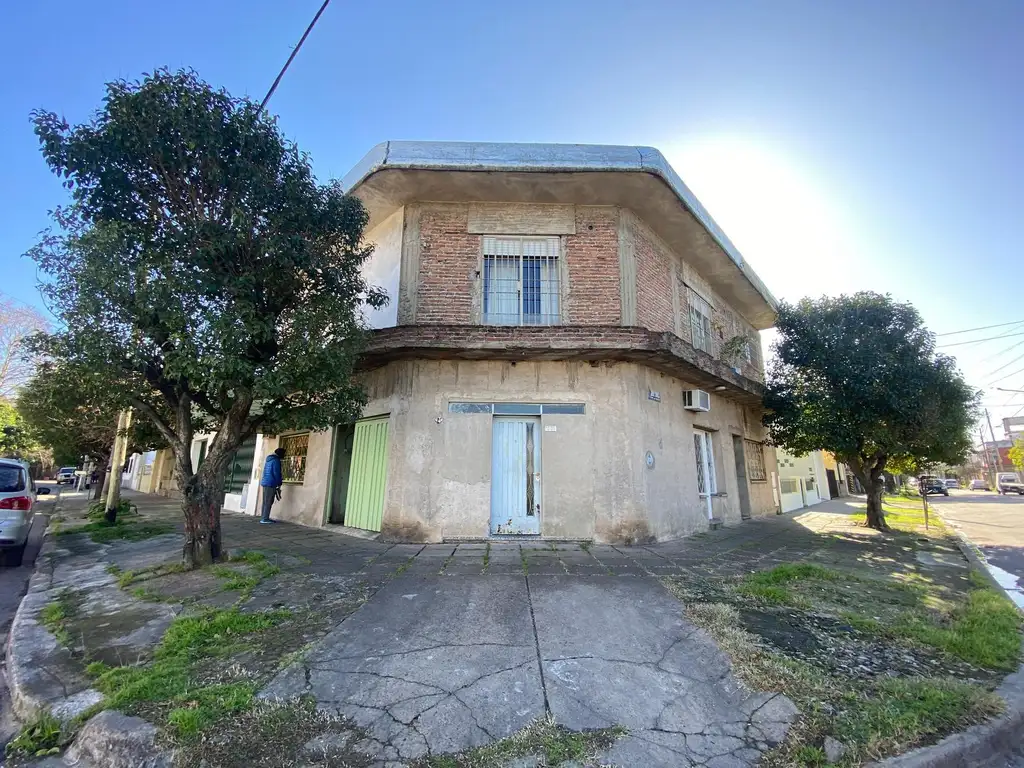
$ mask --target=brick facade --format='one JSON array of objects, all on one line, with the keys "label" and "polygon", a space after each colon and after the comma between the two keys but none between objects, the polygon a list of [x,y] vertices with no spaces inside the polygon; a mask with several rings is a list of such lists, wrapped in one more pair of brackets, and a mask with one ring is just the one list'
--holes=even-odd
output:
[{"label": "brick facade", "polygon": [[428,205],[423,207],[420,217],[420,269],[415,323],[430,324],[445,323],[468,324],[473,322],[473,299],[481,245],[481,235],[468,234],[468,205]]},{"label": "brick facade", "polygon": [[635,236],[636,276],[637,290],[637,320],[639,326],[658,331],[675,331],[676,327],[673,297],[671,254],[654,243],[643,231],[639,229]]},{"label": "brick facade", "polygon": [[[687,342],[691,342],[688,289],[693,288],[711,302],[714,357],[718,357],[722,345],[735,335],[747,335],[753,340],[754,354],[749,364],[742,356],[736,363],[744,377],[763,382],[759,337],[750,324],[729,308],[702,278],[641,221],[627,211],[608,206],[577,206],[568,227],[576,231],[560,234],[564,259],[562,295],[562,324],[569,326],[615,326],[623,323],[620,223],[630,228],[632,248],[627,257],[634,262],[636,293],[636,325],[657,332],[670,332]],[[479,273],[482,234],[470,234],[470,203],[425,203],[419,205],[417,303],[413,323],[423,325],[470,325],[480,322],[482,284]],[[509,217],[516,218],[513,205],[503,218],[500,210],[486,212],[507,227]]]},{"label": "brick facade", "polygon": [[565,236],[565,251],[568,270],[567,315],[569,323],[575,325],[606,325],[619,323],[621,319],[620,296],[620,272],[618,242],[618,211],[614,208],[599,208],[577,207],[575,216],[576,234]]}]

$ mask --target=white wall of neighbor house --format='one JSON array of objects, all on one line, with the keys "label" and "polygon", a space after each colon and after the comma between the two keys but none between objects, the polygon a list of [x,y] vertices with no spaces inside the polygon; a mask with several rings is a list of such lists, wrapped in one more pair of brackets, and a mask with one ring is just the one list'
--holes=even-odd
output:
[{"label": "white wall of neighbor house", "polygon": [[368,284],[385,290],[389,298],[387,305],[378,309],[364,308],[364,316],[368,325],[372,328],[385,328],[397,325],[399,285],[403,232],[404,208],[399,208],[377,226],[365,233],[364,241],[373,247],[373,254],[362,266],[362,275]]},{"label": "white wall of neighbor house", "polygon": [[780,486],[782,490],[782,508],[784,512],[811,505],[830,498],[824,457],[821,451],[815,451],[802,456],[797,456],[782,449],[777,449],[777,457],[779,468]]},{"label": "white wall of neighbor house", "polygon": [[[708,528],[707,504],[698,497],[693,433],[698,425],[711,431],[720,494],[713,499],[714,516],[727,523],[738,523],[741,516],[732,435],[759,441],[764,438],[758,415],[733,401],[712,395],[712,412],[697,415],[682,408],[682,392],[690,385],[639,365],[556,361],[397,361],[363,376],[369,399],[364,416],[390,415],[388,464],[382,529],[385,537],[432,542],[447,538],[488,536],[490,523],[491,447],[493,416],[486,413],[451,413],[449,402],[583,402],[585,414],[542,415],[541,536],[556,538],[588,538],[603,541],[635,541],[671,538]],[[331,432],[312,433],[303,485],[286,487],[275,516],[309,525],[323,525],[330,464]],[[776,513],[769,481],[749,482],[752,515],[756,516]],[[764,449],[766,473],[775,471],[773,450]],[[274,440],[266,440],[261,455],[274,449]],[[653,467],[645,461],[648,451],[655,457]],[[652,390],[660,395],[660,402],[650,398]]]}]

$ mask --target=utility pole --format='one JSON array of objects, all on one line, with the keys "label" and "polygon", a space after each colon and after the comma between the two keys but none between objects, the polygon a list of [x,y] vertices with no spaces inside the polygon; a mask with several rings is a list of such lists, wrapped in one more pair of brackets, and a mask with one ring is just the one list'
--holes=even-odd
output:
[{"label": "utility pole", "polygon": [[991,418],[989,411],[985,408],[985,414],[989,429],[995,456],[996,475],[993,478],[993,487],[998,489],[998,473],[1003,471],[1002,463],[998,445],[995,436]]},{"label": "utility pole", "polygon": [[132,415],[131,409],[127,409],[119,413],[118,424],[114,445],[111,455],[111,464],[110,479],[105,510],[105,518],[110,524],[115,522],[120,499],[120,488],[122,471],[127,449],[128,433],[131,425]]}]

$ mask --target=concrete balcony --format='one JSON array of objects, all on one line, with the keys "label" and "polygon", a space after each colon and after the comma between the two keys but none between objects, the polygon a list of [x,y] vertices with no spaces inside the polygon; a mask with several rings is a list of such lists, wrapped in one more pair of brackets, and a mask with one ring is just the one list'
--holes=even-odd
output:
[{"label": "concrete balcony", "polygon": [[493,360],[523,361],[538,360],[573,360],[593,362],[616,361],[638,363],[688,382],[694,386],[746,405],[761,405],[764,388],[761,383],[736,373],[731,367],[669,332],[657,332],[635,327],[609,326],[567,326],[515,327],[460,325],[406,325],[372,331],[360,364],[362,370],[374,369],[394,360],[411,359]]}]

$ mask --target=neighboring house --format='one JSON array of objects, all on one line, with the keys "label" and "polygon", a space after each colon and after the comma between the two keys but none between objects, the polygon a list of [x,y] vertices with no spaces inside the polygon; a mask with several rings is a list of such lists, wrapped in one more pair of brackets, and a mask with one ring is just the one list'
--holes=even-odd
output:
[{"label": "neighboring house", "polygon": [[833,455],[824,451],[815,451],[802,456],[796,456],[782,449],[776,449],[778,466],[782,511],[787,512],[848,494],[847,481],[848,470],[837,462]]},{"label": "neighboring house", "polygon": [[[255,514],[257,510],[257,494],[259,474],[261,467],[256,465],[255,456],[263,450],[261,435],[256,435],[243,443],[236,452],[226,474],[224,487],[225,495],[223,509],[227,511]],[[169,449],[161,449],[153,453],[152,467],[146,472],[151,478],[147,486],[128,485],[134,489],[174,498],[180,497],[180,492],[174,477],[175,454]],[[192,443],[191,456],[193,468],[197,468],[205,458],[210,443],[215,433],[207,433],[195,436]],[[141,456],[135,453],[133,460]]]},{"label": "neighboring house", "polygon": [[775,323],[776,301],[658,151],[644,147],[390,142],[374,148],[342,183],[365,204],[370,216],[365,239],[376,246],[366,277],[389,292],[390,304],[366,318],[373,331],[358,374],[369,398],[361,420],[326,431],[286,434],[262,440],[256,465],[279,444],[285,448],[283,497],[273,516],[309,525],[342,524],[413,541],[521,535],[619,542],[672,538],[753,516],[775,514],[775,451],[766,445],[761,421],[763,369],[758,333]]}]

